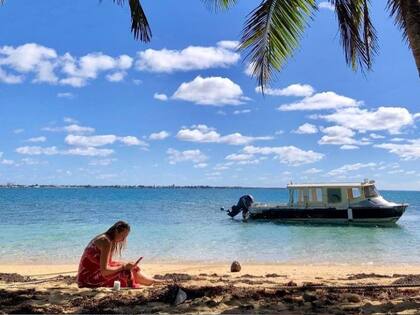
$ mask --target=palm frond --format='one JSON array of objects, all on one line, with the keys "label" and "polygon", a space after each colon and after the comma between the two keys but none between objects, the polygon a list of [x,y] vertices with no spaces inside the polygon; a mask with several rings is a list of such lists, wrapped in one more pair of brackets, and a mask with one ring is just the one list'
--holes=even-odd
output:
[{"label": "palm frond", "polygon": [[219,11],[221,10],[228,9],[233,6],[239,1],[237,0],[202,0],[205,5],[209,10],[214,11]]},{"label": "palm frond", "polygon": [[150,42],[152,35],[151,30],[146,16],[141,5],[140,0],[117,0],[112,0],[119,5],[123,5],[127,1],[129,2],[129,4],[131,15],[131,31],[133,34],[135,39],[145,42]]},{"label": "palm frond", "polygon": [[362,71],[365,69],[371,69],[372,65],[372,57],[377,54],[377,48],[378,50],[376,31],[371,21],[369,13],[369,0],[333,0],[338,21],[340,33],[341,42],[344,50],[346,62],[356,71],[359,66]]},{"label": "palm frond", "polygon": [[253,76],[257,78],[258,84],[264,91],[264,87],[272,78],[273,70],[280,70],[287,58],[291,56],[293,52],[298,46],[300,38],[305,28],[307,19],[311,17],[312,13],[316,8],[315,0],[263,0],[259,6],[248,15],[243,31],[240,47],[241,50],[247,51],[246,57],[251,65]]},{"label": "palm frond", "polygon": [[403,4],[401,0],[388,0],[387,4],[387,8],[390,12],[390,15],[394,17],[395,18],[395,22],[401,30],[402,30],[404,39],[407,39],[406,24],[406,22],[402,13]]}]

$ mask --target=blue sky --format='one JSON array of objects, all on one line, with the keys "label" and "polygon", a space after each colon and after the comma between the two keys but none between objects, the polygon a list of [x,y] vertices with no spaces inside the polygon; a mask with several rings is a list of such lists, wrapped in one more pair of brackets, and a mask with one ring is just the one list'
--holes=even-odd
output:
[{"label": "blue sky", "polygon": [[247,74],[248,64],[235,49],[246,15],[259,1],[242,1],[230,11],[213,14],[199,1],[142,1],[153,31],[152,43],[135,42],[129,32],[129,13],[127,7],[118,7],[109,0],[76,0],[72,1],[6,1],[0,12],[0,182],[56,184],[194,184],[262,186],[282,187],[288,182],[359,181],[366,177],[376,179],[380,188],[420,190],[419,79],[412,55],[382,3],[374,1],[372,12],[380,43],[380,54],[375,60],[373,71],[366,74],[356,73],[346,66],[340,44],[334,12],[326,8],[319,9],[302,39],[301,46],[272,83],[264,98],[259,92],[255,80]]}]

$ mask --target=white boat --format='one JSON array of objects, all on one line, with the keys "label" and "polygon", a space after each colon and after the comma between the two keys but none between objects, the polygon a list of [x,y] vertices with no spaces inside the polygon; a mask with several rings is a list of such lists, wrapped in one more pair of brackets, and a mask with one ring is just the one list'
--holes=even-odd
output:
[{"label": "white boat", "polygon": [[[289,202],[285,204],[249,203],[248,209],[243,206],[241,210],[245,219],[274,219],[288,221],[307,221],[323,223],[394,223],[402,216],[409,204],[390,202],[384,199],[378,192],[373,181],[364,180],[366,181],[359,183],[323,183],[301,184],[292,184],[287,185],[289,193]],[[228,213],[233,216],[239,213],[239,204]]]}]

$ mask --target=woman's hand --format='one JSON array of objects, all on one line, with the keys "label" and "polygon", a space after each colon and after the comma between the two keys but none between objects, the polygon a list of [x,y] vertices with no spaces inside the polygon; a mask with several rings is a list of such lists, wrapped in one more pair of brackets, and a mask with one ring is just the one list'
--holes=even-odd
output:
[{"label": "woman's hand", "polygon": [[132,263],[127,263],[123,265],[123,270],[132,270],[136,265]]}]

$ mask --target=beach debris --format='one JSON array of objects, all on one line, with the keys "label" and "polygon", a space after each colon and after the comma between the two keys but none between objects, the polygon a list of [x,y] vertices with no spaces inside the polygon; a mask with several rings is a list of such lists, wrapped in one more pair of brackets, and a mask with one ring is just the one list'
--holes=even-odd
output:
[{"label": "beach debris", "polygon": [[353,303],[357,303],[361,302],[362,299],[361,298],[358,294],[350,293],[344,293],[343,296],[343,298],[347,300],[348,302]]},{"label": "beach debris", "polygon": [[420,283],[420,275],[415,275],[412,274],[401,277],[401,278],[394,281],[393,284],[416,284]]},{"label": "beach debris", "polygon": [[187,298],[187,295],[185,291],[184,291],[180,288],[179,287],[174,301],[173,304],[176,306],[180,304],[184,303]]},{"label": "beach debris", "polygon": [[317,296],[315,292],[311,291],[305,291],[303,295],[303,300],[306,302],[313,302],[313,301],[317,300]]},{"label": "beach debris", "polygon": [[3,281],[7,283],[18,282],[27,282],[32,280],[30,277],[21,275],[16,273],[0,273],[0,281]]},{"label": "beach debris", "polygon": [[237,261],[233,261],[231,265],[231,272],[240,272],[241,270],[241,266],[239,262]]},{"label": "beach debris", "polygon": [[266,274],[265,277],[269,278],[273,278],[282,277],[287,278],[287,275],[281,275],[274,273],[268,273],[270,274]]},{"label": "beach debris", "polygon": [[160,280],[172,280],[176,282],[185,281],[195,280],[196,277],[192,276],[188,274],[180,273],[168,273],[164,275],[155,275],[154,278]]},{"label": "beach debris", "polygon": [[392,276],[386,275],[377,274],[373,273],[365,274],[367,273],[361,273],[357,274],[349,274],[346,280],[356,280],[372,278],[392,278]]},{"label": "beach debris", "polygon": [[292,280],[290,281],[287,283],[286,282],[286,286],[294,287],[297,286],[297,283],[296,283]]}]

